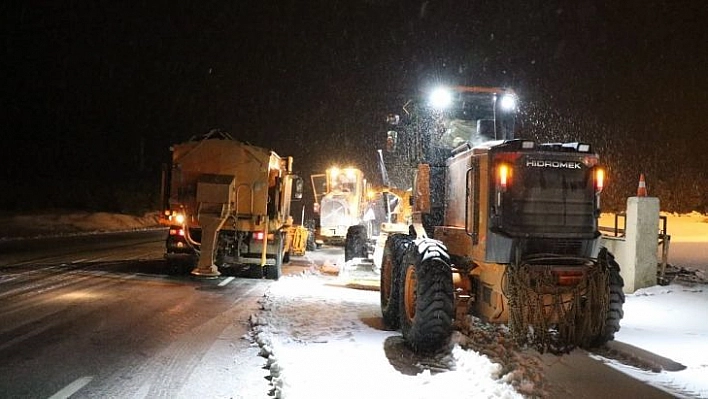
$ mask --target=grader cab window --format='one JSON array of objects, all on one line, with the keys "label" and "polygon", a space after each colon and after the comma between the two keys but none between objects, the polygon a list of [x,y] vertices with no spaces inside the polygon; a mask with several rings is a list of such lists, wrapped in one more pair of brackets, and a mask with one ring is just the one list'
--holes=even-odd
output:
[{"label": "grader cab window", "polygon": [[429,115],[432,121],[431,125],[431,142],[433,146],[452,150],[466,143],[473,146],[484,141],[508,139],[513,136],[515,113],[515,97],[510,94],[497,94],[486,92],[466,92],[450,92],[445,101],[437,100],[428,102]]}]

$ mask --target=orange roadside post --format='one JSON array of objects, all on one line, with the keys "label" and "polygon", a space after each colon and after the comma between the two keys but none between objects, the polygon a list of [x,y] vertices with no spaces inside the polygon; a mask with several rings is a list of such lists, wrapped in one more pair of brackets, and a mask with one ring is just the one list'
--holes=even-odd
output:
[{"label": "orange roadside post", "polygon": [[645,178],[643,173],[641,173],[640,176],[637,192],[637,196],[640,197],[645,197],[648,195]]}]

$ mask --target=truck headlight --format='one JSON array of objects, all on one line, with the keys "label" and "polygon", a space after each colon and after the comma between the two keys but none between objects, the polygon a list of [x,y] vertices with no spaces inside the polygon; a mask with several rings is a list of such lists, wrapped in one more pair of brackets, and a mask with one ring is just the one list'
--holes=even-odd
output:
[{"label": "truck headlight", "polygon": [[176,223],[181,225],[182,224],[185,222],[185,215],[182,213],[178,212],[174,212],[170,217],[170,220]]}]

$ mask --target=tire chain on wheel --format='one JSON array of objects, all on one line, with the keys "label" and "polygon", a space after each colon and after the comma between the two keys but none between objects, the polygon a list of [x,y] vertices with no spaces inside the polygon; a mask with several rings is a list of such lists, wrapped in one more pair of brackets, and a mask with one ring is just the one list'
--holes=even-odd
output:
[{"label": "tire chain on wheel", "polygon": [[623,306],[625,299],[625,295],[623,290],[624,282],[620,272],[620,267],[611,253],[604,248],[598,258],[607,265],[609,272],[609,284],[610,288],[609,293],[609,308],[602,334],[597,341],[593,343],[593,346],[598,346],[610,340],[614,339],[614,335],[620,328],[620,320],[624,317]]},{"label": "tire chain on wheel", "polygon": [[[507,270],[507,293],[509,305],[510,331],[519,344],[529,344],[535,347],[539,352],[566,353],[578,346],[585,347],[590,346],[602,336],[609,308],[609,284],[610,272],[606,262],[601,260],[586,266],[586,279],[572,287],[558,287],[550,266],[522,262],[519,266],[510,265]],[[562,295],[570,295],[570,300],[564,303]],[[550,297],[551,305],[544,304],[544,298]],[[550,323],[554,317],[558,322]]]}]

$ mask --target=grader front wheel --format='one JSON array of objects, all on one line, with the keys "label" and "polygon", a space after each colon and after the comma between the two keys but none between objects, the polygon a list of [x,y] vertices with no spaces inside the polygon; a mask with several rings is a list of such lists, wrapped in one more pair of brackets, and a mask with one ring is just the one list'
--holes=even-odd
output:
[{"label": "grader front wheel", "polygon": [[404,284],[403,292],[405,293],[402,300],[403,306],[403,318],[412,322],[415,318],[417,302],[417,289],[418,281],[414,265],[410,265],[405,269]]},{"label": "grader front wheel", "polygon": [[354,258],[367,258],[367,248],[366,244],[367,238],[367,234],[366,227],[362,225],[349,226],[345,239],[345,261],[348,261]]},{"label": "grader front wheel", "polygon": [[381,263],[380,286],[380,303],[384,324],[388,329],[393,330],[400,328],[399,304],[400,300],[400,271],[401,265],[406,249],[412,241],[409,236],[401,234],[393,234],[387,238],[384,249]]},{"label": "grader front wheel", "polygon": [[438,241],[427,239],[415,241],[415,245],[410,245],[404,257],[400,273],[401,278],[400,307],[400,315],[401,329],[405,340],[412,349],[417,352],[434,352],[447,344],[451,335],[454,316],[454,297],[452,275],[446,250]]}]

